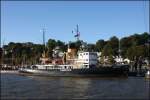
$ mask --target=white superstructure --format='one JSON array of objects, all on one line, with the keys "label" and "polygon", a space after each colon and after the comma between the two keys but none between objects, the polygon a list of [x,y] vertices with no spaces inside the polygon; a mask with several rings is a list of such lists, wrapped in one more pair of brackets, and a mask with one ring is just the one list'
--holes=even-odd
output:
[{"label": "white superstructure", "polygon": [[91,67],[94,66],[95,68],[96,64],[97,66],[98,60],[97,52],[79,52],[78,55],[77,63],[82,65],[87,68],[89,68],[91,65]]},{"label": "white superstructure", "polygon": [[120,63],[120,64],[124,62],[122,57],[121,56],[117,56],[114,60],[117,62],[115,63]]}]

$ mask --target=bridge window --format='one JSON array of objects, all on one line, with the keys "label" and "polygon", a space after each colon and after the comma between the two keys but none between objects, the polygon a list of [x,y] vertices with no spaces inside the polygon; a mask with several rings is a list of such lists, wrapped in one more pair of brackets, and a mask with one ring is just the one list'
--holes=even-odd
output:
[{"label": "bridge window", "polygon": [[68,67],[64,66],[65,69]]}]

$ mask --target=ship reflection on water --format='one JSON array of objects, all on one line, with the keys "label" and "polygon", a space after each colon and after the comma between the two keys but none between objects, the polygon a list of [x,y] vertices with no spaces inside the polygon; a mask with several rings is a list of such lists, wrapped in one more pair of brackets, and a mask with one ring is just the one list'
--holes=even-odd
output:
[{"label": "ship reflection on water", "polygon": [[146,80],[142,77],[138,77],[118,78],[104,78],[93,77],[89,78],[85,77],[47,77],[33,76],[25,75],[25,76],[17,74],[12,74],[4,73],[2,74],[1,75],[1,98],[4,99],[149,99],[149,88],[150,90],[149,83],[150,85],[149,80]]}]

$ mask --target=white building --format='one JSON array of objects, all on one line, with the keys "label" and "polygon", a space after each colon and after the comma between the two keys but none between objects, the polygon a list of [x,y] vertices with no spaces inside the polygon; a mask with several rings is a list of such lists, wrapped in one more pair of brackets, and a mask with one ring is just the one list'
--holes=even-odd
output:
[{"label": "white building", "polygon": [[90,67],[96,67],[97,63],[98,63],[98,59],[97,52],[79,52],[78,55],[77,63],[83,65],[83,67],[89,68]]}]

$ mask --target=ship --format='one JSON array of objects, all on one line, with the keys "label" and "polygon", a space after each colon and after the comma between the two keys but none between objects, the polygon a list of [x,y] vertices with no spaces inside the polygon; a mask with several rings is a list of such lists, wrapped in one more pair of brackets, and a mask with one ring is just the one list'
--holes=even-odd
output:
[{"label": "ship", "polygon": [[[98,61],[98,52],[88,51],[86,48],[86,46],[83,42],[82,45],[81,44],[80,49],[78,50],[69,43],[68,44],[68,48],[66,52],[60,52],[60,49],[61,48],[57,47],[53,50],[53,58],[51,58],[51,59],[47,57],[45,51],[43,53],[42,58],[40,58],[41,62],[41,64],[35,64],[24,68],[20,68],[19,71],[21,73],[26,73],[34,75],[54,76],[127,76],[128,74],[129,68],[130,66],[125,64],[121,64],[105,65],[100,65]],[[75,37],[77,38],[77,41],[79,41],[79,37],[78,24]],[[45,44],[44,42],[43,44]],[[44,32],[43,33],[44,35]]]},{"label": "ship", "polygon": [[77,59],[67,59],[68,63],[62,64],[38,64],[30,66],[26,67],[28,68],[23,68],[19,69],[19,72],[24,73],[32,74],[37,75],[54,76],[127,76],[129,67],[129,65],[111,65],[106,65],[104,66],[98,65],[97,57],[97,53],[95,52],[81,52],[77,55],[79,55]]}]

